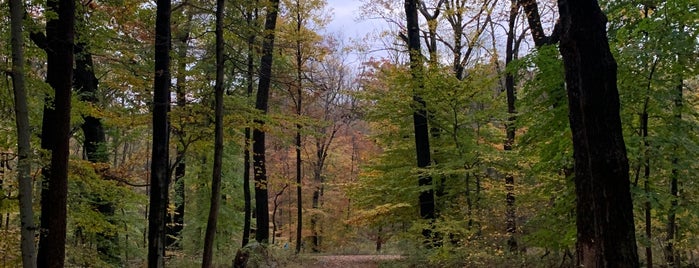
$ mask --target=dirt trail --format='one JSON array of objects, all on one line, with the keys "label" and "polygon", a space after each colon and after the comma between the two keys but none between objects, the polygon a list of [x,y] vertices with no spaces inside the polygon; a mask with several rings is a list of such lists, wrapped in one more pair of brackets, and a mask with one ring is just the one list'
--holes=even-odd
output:
[{"label": "dirt trail", "polygon": [[333,268],[337,267],[344,268],[373,268],[378,267],[378,263],[387,261],[398,260],[402,258],[400,255],[321,255],[316,256],[309,256],[313,263],[306,264],[304,267],[311,268]]}]

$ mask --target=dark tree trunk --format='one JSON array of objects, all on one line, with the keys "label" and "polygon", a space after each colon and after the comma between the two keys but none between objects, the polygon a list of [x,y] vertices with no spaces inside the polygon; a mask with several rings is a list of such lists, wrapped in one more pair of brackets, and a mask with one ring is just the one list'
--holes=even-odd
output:
[{"label": "dark tree trunk", "polygon": [[[313,214],[310,221],[312,234],[312,251],[315,253],[320,252],[320,243],[318,227],[318,222],[319,220],[317,215]],[[320,186],[317,186],[313,193],[312,200],[312,208],[317,211],[320,207]]]},{"label": "dark tree trunk", "polygon": [[[418,168],[423,169],[428,168],[431,162],[426,105],[425,101],[421,98],[417,90],[413,90],[413,96],[414,108],[413,117],[417,162]],[[405,0],[405,9],[407,17],[407,29],[408,45],[410,56],[410,64],[412,77],[418,88],[422,88],[423,78],[422,69],[423,69],[421,57],[419,27],[417,13],[417,1],[413,0]],[[422,219],[435,220],[435,205],[434,190],[430,188],[421,192],[419,196],[420,215]],[[418,185],[432,187],[432,177],[428,174],[420,173]],[[432,231],[427,228],[422,232],[426,239],[430,240],[432,236]]]},{"label": "dark tree trunk", "polygon": [[148,224],[148,267],[164,267],[165,241],[168,198],[168,189],[170,181],[169,174],[169,125],[168,116],[170,105],[170,44],[171,40],[170,21],[170,15],[171,4],[170,0],[157,0],[155,39],[155,72],[153,102],[153,134],[151,168],[150,193]]},{"label": "dark tree trunk", "polygon": [[[256,213],[257,218],[256,231],[256,240],[261,243],[269,243],[269,220],[268,199],[266,165],[265,152],[265,132],[260,127],[253,130],[253,164],[255,184]],[[259,82],[256,103],[256,108],[266,114],[268,110],[269,91],[271,83],[271,73],[273,58],[273,54],[275,31],[279,5],[279,0],[272,0],[268,8],[265,21],[265,33],[262,46],[262,55],[259,73]],[[259,119],[255,121],[262,126],[265,124],[265,120]]]},{"label": "dark tree trunk", "polygon": [[[506,231],[510,237],[507,242],[510,251],[515,252],[518,246],[517,241],[515,236],[516,232],[516,218],[515,195],[514,191],[515,183],[515,179],[513,174],[509,173],[505,177],[505,187],[507,192],[506,197]],[[506,72],[505,81],[505,87],[507,99],[507,108],[509,116],[506,126],[506,131],[507,137],[504,146],[504,151],[511,151],[514,145],[516,128],[515,124],[516,118],[516,110],[515,104],[516,100],[515,89],[515,81],[514,74],[510,72]],[[514,58],[516,53],[515,48],[515,24],[519,10],[519,6],[516,0],[511,0],[510,14],[509,14],[505,62],[506,66],[510,65]]]},{"label": "dark tree trunk", "polygon": [[213,247],[217,226],[221,195],[222,158],[223,152],[223,101],[224,54],[223,24],[225,4],[225,0],[216,0],[216,27],[215,31],[216,41],[216,70],[215,93],[215,125],[214,158],[213,170],[211,187],[210,207],[205,236],[203,257],[202,268],[212,267]]},{"label": "dark tree trunk", "polygon": [[[675,144],[675,153],[672,159],[672,163],[670,187],[671,200],[668,215],[668,219],[666,227],[667,233],[665,251],[665,259],[668,267],[680,267],[680,260],[674,247],[675,242],[678,238],[677,233],[678,229],[676,215],[677,209],[679,202],[678,187],[679,171],[678,169],[679,159],[678,155],[681,144]],[[675,126],[680,126],[682,122],[683,92],[683,83],[681,79],[674,99],[674,112]]]},{"label": "dark tree trunk", "polygon": [[[78,42],[75,48],[76,57],[75,64],[76,66],[74,76],[74,85],[81,101],[88,102],[94,105],[98,104],[97,92],[98,86],[98,81],[94,73],[94,66],[91,53],[87,49],[87,45],[83,42]],[[94,163],[107,163],[109,160],[105,146],[106,141],[104,128],[100,119],[90,115],[83,115],[84,122],[81,126],[84,136],[84,149],[87,160]]]},{"label": "dark tree trunk", "polygon": [[[30,129],[26,87],[25,86],[23,21],[23,17],[25,10],[22,0],[11,0],[10,4],[12,65],[12,82],[14,97],[14,106],[17,131],[17,147],[18,161],[17,176],[19,192],[19,202],[20,210],[22,267],[27,268],[36,267],[36,257],[34,237],[36,228],[34,220],[33,201],[33,182],[31,176],[31,158]],[[0,180],[0,187],[2,183]]]},{"label": "dark tree trunk", "polygon": [[[296,254],[300,253],[301,249],[302,237],[303,210],[302,203],[302,178],[301,145],[301,132],[300,134],[301,126],[297,124],[296,143],[296,159],[297,157],[296,169],[297,181],[296,179],[297,208],[296,241],[296,245],[295,250]],[[299,100],[299,108],[300,106],[300,98]],[[300,108],[298,111],[300,115]]]},{"label": "dark tree trunk", "polygon": [[[251,147],[251,127],[246,127],[244,131],[245,132],[244,165],[243,183],[244,199],[244,224],[242,242],[243,247],[249,243],[250,235],[251,217],[252,211],[250,185],[251,173],[250,175],[251,163],[250,149]],[[254,57],[256,36],[253,31],[247,38],[247,68],[246,72],[247,78],[247,96],[249,99],[252,95],[254,87]],[[245,13],[248,28],[252,28],[258,25],[254,22],[257,21],[257,10],[255,7],[254,11],[250,10]]]},{"label": "dark tree trunk", "polygon": [[42,131],[42,148],[51,151],[51,164],[42,170],[43,178],[41,196],[41,226],[39,248],[37,258],[37,267],[63,267],[65,259],[65,244],[66,236],[68,159],[69,155],[71,97],[74,53],[73,51],[75,27],[75,0],[48,0],[46,9],[58,15],[47,21],[46,27],[47,49],[47,81],[54,90],[54,97],[51,103],[45,104]]},{"label": "dark tree trunk", "polygon": [[[300,253],[301,247],[303,215],[302,198],[302,158],[301,154],[302,138],[301,134],[302,126],[301,124],[296,124],[297,130],[295,139],[296,165],[296,177],[297,211],[296,246],[295,250],[296,254]],[[297,37],[296,44],[296,78],[297,82],[296,95],[296,113],[300,120],[302,112],[302,102],[303,96],[302,89],[303,85],[302,64],[302,54],[301,39]],[[301,12],[300,0],[296,0],[296,34],[301,34],[303,19]],[[314,251],[317,246],[314,242]],[[318,241],[315,238],[314,241]]]},{"label": "dark tree trunk", "polygon": [[249,242],[250,237],[251,221],[252,207],[251,202],[250,179],[251,176],[250,171],[250,145],[251,131],[249,127],[245,127],[245,138],[244,161],[243,188],[244,194],[244,224],[242,242],[242,247],[246,246]]},{"label": "dark tree trunk", "polygon": [[[78,42],[75,47],[76,59],[75,77],[74,85],[79,95],[79,100],[97,105],[99,101],[97,97],[98,81],[94,73],[94,66],[91,53],[86,49],[87,45],[83,42]],[[84,122],[81,126],[84,136],[84,153],[88,161],[95,163],[109,163],[109,157],[106,148],[106,140],[104,128],[102,124],[101,119],[91,115],[83,115]],[[117,234],[103,233],[97,233],[97,250],[105,261],[112,263],[116,263],[120,260],[114,247],[118,242],[118,238]],[[112,218],[115,212],[115,208],[114,204],[106,200],[97,199],[95,203],[100,204],[96,206],[98,212],[106,217],[110,223],[114,223]]]},{"label": "dark tree trunk", "polygon": [[583,0],[573,1],[559,0],[559,8],[561,28],[560,49],[564,62],[569,108],[569,117],[573,138],[575,166],[575,179],[577,203],[577,264],[586,267],[639,267],[629,183],[628,162],[621,127],[619,112],[619,99],[616,82],[617,65],[609,49],[606,33],[606,18],[600,9],[596,0]]},{"label": "dark tree trunk", "polygon": [[652,268],[653,264],[652,251],[651,245],[652,241],[651,216],[650,170],[649,142],[648,141],[648,120],[647,103],[648,99],[647,97],[643,113],[641,115],[641,128],[643,143],[643,150],[644,182],[644,193],[646,199],[644,203],[645,234],[647,241],[645,248],[646,262],[648,268]]},{"label": "dark tree trunk", "polygon": [[[278,192],[275,194],[273,202],[273,211],[271,220],[273,228],[272,237],[272,244],[275,244],[275,240],[277,232],[277,226],[276,217],[279,206],[279,197],[283,195],[284,191],[289,187],[289,184],[285,184],[283,188]],[[281,210],[280,213],[281,215]]]}]

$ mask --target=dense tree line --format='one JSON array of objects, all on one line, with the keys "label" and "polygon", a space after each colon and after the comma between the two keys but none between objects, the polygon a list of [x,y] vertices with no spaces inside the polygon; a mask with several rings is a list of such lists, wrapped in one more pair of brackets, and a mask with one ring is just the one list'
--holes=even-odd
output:
[{"label": "dense tree line", "polygon": [[325,26],[332,17],[332,6],[323,0],[238,1],[157,1],[155,5],[136,0],[109,2],[58,0],[31,3],[13,0],[1,6],[0,51],[7,82],[0,85],[0,137],[0,226],[2,263],[12,266],[34,267],[213,266],[249,262],[301,263],[303,253],[401,253],[409,265],[456,266],[682,267],[699,262],[693,255],[699,224],[696,203],[698,189],[690,180],[699,172],[696,99],[698,46],[697,5],[690,1],[639,3],[628,1],[443,0],[365,1],[357,16],[382,21],[388,28],[357,39],[326,32]]}]

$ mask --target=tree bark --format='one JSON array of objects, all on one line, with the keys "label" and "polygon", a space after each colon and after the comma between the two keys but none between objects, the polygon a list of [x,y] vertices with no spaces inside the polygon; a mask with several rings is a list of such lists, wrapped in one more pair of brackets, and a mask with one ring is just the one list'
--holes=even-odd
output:
[{"label": "tree bark", "polygon": [[30,129],[27,99],[27,94],[25,86],[24,55],[23,18],[25,9],[21,0],[10,0],[11,34],[12,60],[12,82],[14,95],[16,127],[17,127],[18,165],[17,176],[19,191],[19,203],[20,209],[22,266],[26,268],[36,267],[36,255],[34,241],[34,236],[36,227],[34,222],[33,201],[33,184],[31,176],[31,158]]},{"label": "tree bark", "polygon": [[606,33],[606,17],[601,11],[596,0],[583,0],[573,1],[559,0],[560,23],[562,28],[559,49],[564,61],[566,83],[568,95],[570,127],[573,135],[576,195],[577,199],[577,265],[587,267],[639,267],[629,182],[629,170],[619,113],[619,97],[616,82],[617,65],[609,49]]},{"label": "tree bark", "polygon": [[[413,98],[414,106],[413,118],[416,150],[417,162],[418,168],[423,169],[430,167],[431,161],[426,104],[417,91],[413,89]],[[417,0],[405,0],[405,10],[407,18],[407,29],[408,45],[410,56],[410,66],[412,77],[418,88],[423,88],[423,83],[422,64],[420,44],[420,33],[417,14]],[[435,218],[435,204],[434,191],[432,188],[432,177],[428,174],[422,172],[419,176],[418,185],[425,187],[429,187],[430,189],[421,191],[419,197],[420,215],[422,219],[433,221]],[[432,239],[432,232],[430,228],[425,228],[422,233],[428,241]]]},{"label": "tree bark", "polygon": [[[242,243],[243,248],[249,243],[250,236],[252,208],[251,200],[250,183],[251,176],[250,172],[251,166],[251,158],[250,154],[251,142],[251,128],[246,126],[245,131],[244,168],[243,180],[244,202],[244,223]],[[247,26],[251,28],[251,32],[247,38],[247,68],[246,72],[247,78],[247,96],[249,99],[252,95],[254,87],[254,58],[256,34],[252,30],[252,28],[257,26],[257,9],[256,7],[247,11],[245,13]]]},{"label": "tree bark", "polygon": [[73,49],[75,29],[75,0],[47,0],[47,11],[55,12],[57,16],[47,21],[46,27],[47,49],[47,81],[54,90],[53,103],[45,103],[42,130],[42,148],[51,151],[51,160],[49,165],[42,170],[43,180],[42,184],[41,221],[40,239],[37,260],[37,267],[63,267],[65,260],[66,224],[67,216],[67,187],[70,128],[71,92],[72,87],[74,54]]},{"label": "tree bark", "polygon": [[[265,133],[262,129],[265,122],[261,118],[254,121],[261,126],[253,130],[253,164],[255,184],[255,192],[257,221],[256,240],[261,243],[269,243],[269,220],[268,197],[265,151]],[[256,103],[256,108],[266,114],[268,110],[269,91],[271,83],[271,74],[276,23],[279,5],[279,0],[272,0],[267,10],[265,22],[265,32],[262,47],[262,55],[259,73],[259,82]]]},{"label": "tree bark", "polygon": [[157,0],[155,39],[155,70],[153,104],[153,134],[151,168],[150,193],[148,223],[148,268],[159,268],[164,266],[165,242],[169,183],[169,123],[168,116],[170,105],[170,44],[171,40],[170,21],[170,15],[171,4],[170,0]]},{"label": "tree bark", "polygon": [[[177,136],[180,142],[176,148],[175,156],[176,162],[174,169],[174,201],[175,209],[170,222],[167,226],[166,243],[166,247],[181,248],[179,241],[184,224],[186,198],[184,177],[185,177],[187,168],[186,159],[186,147],[183,140],[187,134],[183,128],[172,132]],[[187,104],[186,93],[186,77],[188,43],[190,37],[191,25],[193,14],[185,9],[186,18],[184,29],[177,34],[177,57],[178,61],[176,75],[176,104],[179,109],[183,109]]]},{"label": "tree bark", "polygon": [[[84,42],[78,42],[75,47],[76,58],[75,61],[74,85],[80,100],[92,104],[97,104],[98,100],[97,96],[98,82],[94,72],[94,66],[91,53],[87,49],[87,44]],[[95,117],[91,115],[83,115],[84,122],[81,126],[84,136],[84,149],[87,160],[94,163],[107,163],[109,160],[107,152],[105,148],[106,144],[105,132],[100,118]]]},{"label": "tree bark", "polygon": [[[676,213],[679,202],[679,194],[678,187],[679,171],[678,169],[679,159],[678,155],[681,144],[675,144],[675,153],[672,159],[672,163],[670,187],[671,200],[668,215],[668,219],[666,227],[667,233],[665,251],[665,260],[668,267],[680,267],[680,260],[674,247],[675,243],[678,238],[677,234],[678,230]],[[683,92],[683,81],[680,80],[674,100],[674,112],[675,126],[680,126],[682,122]]]},{"label": "tree bark", "polygon": [[223,100],[224,56],[223,23],[225,4],[225,0],[216,0],[216,27],[215,31],[216,39],[216,70],[215,93],[215,125],[214,158],[213,170],[211,187],[210,207],[205,236],[203,257],[202,268],[207,268],[212,267],[213,250],[220,204],[222,167],[223,143]]},{"label": "tree bark", "polygon": [[[300,253],[301,247],[303,215],[302,188],[302,158],[301,154],[302,138],[301,134],[302,126],[301,124],[296,124],[297,130],[295,139],[296,167],[297,216],[296,241],[296,246],[295,250],[296,254]],[[296,77],[297,83],[296,94],[298,99],[296,101],[296,113],[300,120],[302,112],[302,104],[303,94],[302,89],[303,85],[302,66],[302,54],[301,39],[297,37],[296,44]],[[296,34],[300,35],[301,33],[303,21],[301,10],[300,0],[296,0]],[[317,245],[314,243],[314,250]]]},{"label": "tree bark", "polygon": [[[515,183],[515,179],[513,174],[510,173],[505,176],[506,200],[506,231],[510,237],[507,243],[510,251],[515,252],[518,246],[517,241],[515,236],[516,232],[516,218],[515,195],[514,191]],[[514,145],[516,128],[515,124],[516,118],[516,109],[515,104],[516,100],[515,89],[515,80],[513,72],[506,72],[505,79],[505,87],[507,99],[508,120],[506,126],[506,133],[507,137],[504,146],[504,151],[511,151]],[[510,14],[509,14],[505,62],[506,66],[510,65],[514,58],[516,53],[515,48],[515,23],[519,10],[519,5],[516,0],[511,0]]]},{"label": "tree bark", "polygon": [[[75,49],[76,57],[75,80],[74,84],[81,101],[88,102],[94,105],[98,104],[97,92],[98,86],[98,81],[94,73],[94,66],[91,53],[87,49],[87,45],[83,42],[77,42]],[[109,162],[109,157],[106,148],[106,140],[104,128],[102,124],[101,119],[91,115],[82,115],[84,121],[81,127],[84,137],[84,154],[89,162],[94,163],[105,163]],[[105,261],[113,263],[118,262],[119,258],[112,245],[118,245],[118,235],[107,232],[97,233],[97,250]],[[115,207],[113,203],[108,200],[97,199],[95,208],[110,222],[114,223],[112,218],[115,212]]]}]

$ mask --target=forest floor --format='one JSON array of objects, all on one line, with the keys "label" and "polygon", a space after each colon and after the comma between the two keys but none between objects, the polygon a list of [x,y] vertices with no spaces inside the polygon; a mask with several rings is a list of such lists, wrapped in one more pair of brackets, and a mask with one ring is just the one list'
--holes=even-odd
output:
[{"label": "forest floor", "polygon": [[403,257],[399,255],[307,255],[304,259],[303,267],[308,268],[342,267],[351,268],[372,268],[379,267],[380,262],[381,263],[391,262],[401,260]]}]

